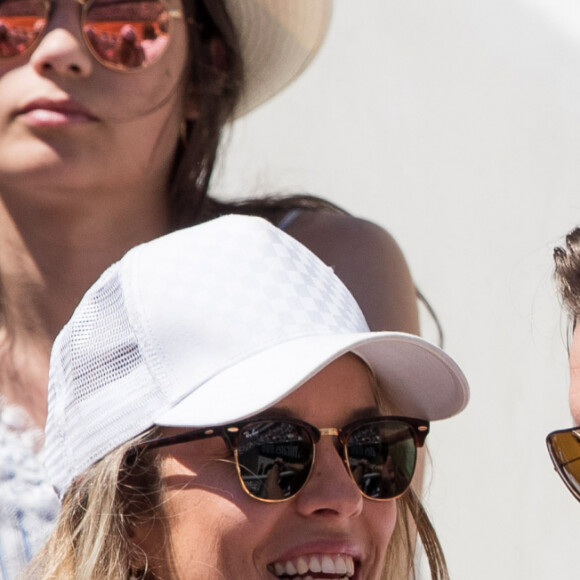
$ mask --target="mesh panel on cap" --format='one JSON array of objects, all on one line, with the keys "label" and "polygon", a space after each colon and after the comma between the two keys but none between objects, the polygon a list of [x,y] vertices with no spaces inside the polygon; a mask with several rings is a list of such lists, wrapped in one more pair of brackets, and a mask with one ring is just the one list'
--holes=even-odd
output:
[{"label": "mesh panel on cap", "polygon": [[130,374],[141,364],[142,358],[139,347],[126,317],[118,278],[113,278],[108,284],[100,288],[93,294],[91,302],[87,306],[84,318],[71,327],[69,340],[76,342],[79,347],[81,343],[90,344],[90,348],[76,348],[72,358],[64,369],[68,381],[76,383],[72,405],[80,404],[85,397],[109,384]]},{"label": "mesh panel on cap", "polygon": [[[46,457],[47,470],[58,487],[68,484],[72,476],[70,471],[81,472],[112,447],[136,435],[151,425],[152,409],[159,409],[162,399],[143,360],[141,348],[128,319],[122,289],[112,267],[107,281],[93,292],[89,292],[78,306],[73,322],[67,325],[55,343],[51,363],[51,382],[50,413],[46,431],[47,449],[54,451]],[[62,446],[48,444],[51,437],[60,439]],[[119,397],[118,388],[123,388],[123,396]],[[68,457],[61,452],[65,449]]]}]

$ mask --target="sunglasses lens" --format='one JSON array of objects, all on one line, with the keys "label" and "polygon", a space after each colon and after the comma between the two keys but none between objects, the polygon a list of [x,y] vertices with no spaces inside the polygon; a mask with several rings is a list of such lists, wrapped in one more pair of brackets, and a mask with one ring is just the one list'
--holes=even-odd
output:
[{"label": "sunglasses lens", "polygon": [[392,499],[402,494],[408,488],[414,473],[417,455],[417,450],[412,428],[404,422],[390,420],[369,423],[357,428],[351,433],[347,443],[347,448],[349,467],[353,478],[365,496],[374,499]]},{"label": "sunglasses lens", "polygon": [[86,11],[83,23],[83,30],[88,44],[97,58],[108,67],[122,70],[142,68],[157,60],[164,51],[168,42],[169,34],[169,15],[165,4],[159,0],[98,0],[92,2]]},{"label": "sunglasses lens", "polygon": [[550,434],[548,438],[549,447],[553,461],[560,475],[564,479],[575,496],[580,500],[580,431],[575,429]]},{"label": "sunglasses lens", "polygon": [[242,483],[249,494],[259,499],[278,500],[289,498],[299,491],[308,477],[313,459],[313,444],[310,434],[302,426],[278,421],[273,422],[258,422],[247,425],[239,432],[237,455],[238,466]]},{"label": "sunglasses lens", "polygon": [[0,0],[0,58],[13,57],[24,53],[32,46],[42,34],[46,26],[47,20],[47,4],[41,0]]}]

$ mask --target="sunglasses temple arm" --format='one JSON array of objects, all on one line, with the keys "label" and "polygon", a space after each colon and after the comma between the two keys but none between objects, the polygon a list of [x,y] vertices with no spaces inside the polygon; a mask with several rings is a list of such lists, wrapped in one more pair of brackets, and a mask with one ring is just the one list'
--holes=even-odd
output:
[{"label": "sunglasses temple arm", "polygon": [[231,442],[225,431],[213,429],[201,429],[199,430],[189,431],[181,434],[143,442],[139,444],[134,448],[138,453],[154,449],[177,444],[190,442],[218,436],[223,436],[226,441],[231,445]]}]

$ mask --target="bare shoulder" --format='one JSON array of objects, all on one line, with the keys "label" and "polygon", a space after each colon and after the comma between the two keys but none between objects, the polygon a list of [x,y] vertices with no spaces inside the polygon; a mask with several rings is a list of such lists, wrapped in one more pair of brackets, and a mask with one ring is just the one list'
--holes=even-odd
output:
[{"label": "bare shoulder", "polygon": [[287,229],[288,233],[301,242],[333,268],[358,301],[372,330],[395,330],[418,333],[419,329],[415,287],[405,258],[398,244],[388,232],[376,223],[352,216],[325,211],[303,211]]}]

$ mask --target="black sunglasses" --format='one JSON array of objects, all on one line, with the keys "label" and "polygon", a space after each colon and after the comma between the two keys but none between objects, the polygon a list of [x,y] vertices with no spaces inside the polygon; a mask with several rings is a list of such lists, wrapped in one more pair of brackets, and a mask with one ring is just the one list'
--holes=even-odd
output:
[{"label": "black sunglasses", "polygon": [[556,470],[570,491],[576,499],[580,501],[580,427],[575,427],[567,429],[555,431],[549,434],[546,439],[548,450],[553,463]]},{"label": "black sunglasses", "polygon": [[340,447],[340,452],[348,472],[366,498],[377,500],[391,500],[401,495],[408,489],[414,473],[417,457],[417,448],[422,446],[429,431],[429,421],[405,417],[385,416],[356,421],[340,429],[334,428],[319,429],[303,421],[292,419],[252,419],[214,428],[199,429],[176,435],[142,443],[133,449],[137,454],[157,448],[220,436],[233,451],[238,474],[242,487],[251,497],[268,502],[284,501],[296,495],[304,486],[312,470],[315,454],[315,445],[323,435],[337,437]]},{"label": "black sunglasses", "polygon": [[[168,43],[171,29],[171,20],[176,18],[183,19],[181,10],[169,10],[164,0],[73,0],[82,7],[80,16],[81,28],[86,45],[97,60],[108,68],[120,71],[131,71],[141,69],[156,61],[165,50]],[[0,0],[0,60],[22,55],[32,50],[39,42],[45,32],[53,10],[54,0]]]}]

